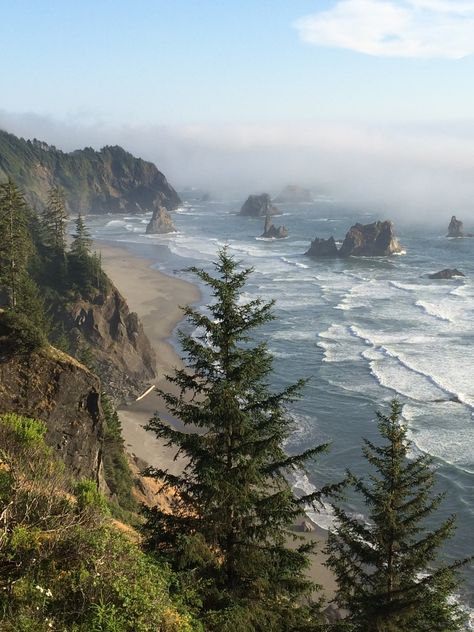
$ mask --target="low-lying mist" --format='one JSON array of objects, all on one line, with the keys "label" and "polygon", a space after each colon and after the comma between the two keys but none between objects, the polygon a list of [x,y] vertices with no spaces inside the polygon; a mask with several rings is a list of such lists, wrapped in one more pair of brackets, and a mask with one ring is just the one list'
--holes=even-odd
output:
[{"label": "low-lying mist", "polygon": [[388,217],[403,223],[429,222],[434,225],[445,225],[453,213],[465,221],[466,228],[474,226],[474,124],[435,124],[377,125],[322,123],[266,125],[260,124],[161,126],[108,125],[102,122],[87,123],[74,119],[59,121],[33,114],[14,115],[0,110],[0,127],[25,138],[38,138],[67,151],[88,146],[99,148],[105,144],[120,145],[137,155],[154,162],[177,189],[193,186],[209,191],[216,197],[229,195],[242,200],[250,193],[268,192],[276,195],[286,184],[298,184],[310,188],[313,192],[333,195],[343,204],[355,209],[379,212],[381,217]]}]

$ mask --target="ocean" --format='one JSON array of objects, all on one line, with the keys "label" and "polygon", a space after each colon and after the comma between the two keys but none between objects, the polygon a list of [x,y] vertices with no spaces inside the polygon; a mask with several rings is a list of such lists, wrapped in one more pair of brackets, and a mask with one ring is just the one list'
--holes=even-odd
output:
[{"label": "ocean", "polygon": [[[245,265],[255,268],[242,298],[276,299],[275,320],[256,333],[257,340],[265,339],[275,359],[273,381],[275,389],[281,388],[301,377],[310,378],[302,398],[290,408],[295,429],[286,447],[292,453],[323,442],[331,442],[330,452],[292,482],[297,490],[310,491],[320,484],[342,480],[347,467],[358,476],[367,473],[367,464],[361,456],[361,437],[378,441],[375,411],[387,412],[390,400],[396,396],[403,405],[403,416],[409,430],[413,454],[428,453],[434,458],[438,489],[447,494],[432,523],[457,514],[456,536],[446,544],[444,552],[448,561],[474,554],[474,239],[446,239],[448,213],[445,228],[395,227],[406,254],[384,258],[351,258],[344,260],[316,260],[303,256],[314,236],[343,238],[352,223],[388,219],[350,209],[323,195],[312,204],[279,205],[284,214],[274,217],[274,224],[286,224],[290,237],[282,240],[266,240],[258,237],[263,231],[263,220],[240,217],[237,213],[243,200],[209,203],[189,202],[172,215],[178,232],[163,236],[145,236],[149,215],[123,216],[88,216],[88,224],[96,238],[119,243],[152,260],[158,270],[195,281],[184,269],[193,264],[210,270],[218,248],[227,243],[230,252]],[[466,567],[462,601],[474,609],[474,567]],[[467,277],[443,281],[427,279],[428,274],[445,268],[459,268]],[[365,509],[358,497],[350,494],[345,504],[347,510],[362,517]],[[332,520],[330,507],[310,516],[324,528],[330,528]]]}]

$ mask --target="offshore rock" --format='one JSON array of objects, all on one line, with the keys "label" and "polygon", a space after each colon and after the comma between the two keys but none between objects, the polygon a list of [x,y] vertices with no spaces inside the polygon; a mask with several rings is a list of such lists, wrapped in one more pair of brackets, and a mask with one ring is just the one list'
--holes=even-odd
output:
[{"label": "offshore rock", "polygon": [[351,227],[347,234],[339,252],[341,257],[358,256],[385,256],[400,253],[402,249],[394,233],[394,227],[392,221],[378,221],[365,225],[358,223]]},{"label": "offshore rock", "polygon": [[463,222],[455,217],[457,216],[452,216],[448,229],[448,233],[447,237],[453,238],[474,237],[474,233],[465,233],[464,230]]},{"label": "offshore rock", "polygon": [[448,229],[448,237],[453,237],[455,238],[464,236],[463,222],[459,220],[453,215],[450,222]]},{"label": "offshore rock", "polygon": [[311,243],[310,247],[304,255],[315,257],[335,257],[339,256],[338,248],[335,241],[333,237],[326,239],[316,237]]},{"label": "offshore rock", "polygon": [[158,204],[153,211],[153,215],[150,221],[147,226],[146,231],[147,234],[164,234],[176,231],[175,227],[171,218],[165,207]]},{"label": "offshore rock", "polygon": [[261,237],[264,238],[269,238],[280,239],[288,237],[288,229],[284,226],[275,227],[271,220],[269,215],[267,215],[265,220],[264,231]]},{"label": "offshore rock", "polygon": [[427,276],[431,279],[450,279],[458,277],[465,277],[464,273],[456,269],[444,269],[440,271]]},{"label": "offshore rock", "polygon": [[241,208],[240,215],[255,217],[262,217],[268,215],[280,214],[280,210],[272,204],[270,196],[266,193],[258,195],[250,195]]},{"label": "offshore rock", "polygon": [[101,387],[100,380],[84,366],[68,355],[52,347],[48,347],[37,352],[24,356],[16,356],[0,361],[0,413],[11,412],[43,420],[47,427],[46,442],[58,452],[68,468],[75,477],[93,479],[103,488],[105,487],[102,462],[103,419],[100,401]]},{"label": "offshore rock", "polygon": [[287,185],[274,200],[276,203],[291,204],[305,203],[309,203],[313,202],[313,199],[311,191],[296,185]]},{"label": "offshore rock", "polygon": [[310,249],[304,254],[314,257],[337,257],[362,256],[373,257],[386,256],[402,252],[402,248],[395,236],[393,223],[390,221],[377,221],[373,223],[365,225],[358,223],[351,227],[347,234],[339,251],[333,237],[328,239],[316,238],[311,244]]},{"label": "offshore rock", "polygon": [[49,189],[53,186],[60,186],[64,190],[67,208],[73,213],[141,213],[153,211],[157,203],[169,210],[174,210],[182,204],[177,193],[164,176],[153,163],[137,158],[119,146],[107,146],[98,151],[90,147],[67,153],[38,140],[26,140],[0,130],[0,182],[9,177],[24,190],[28,202],[34,207],[43,208],[47,203]]}]

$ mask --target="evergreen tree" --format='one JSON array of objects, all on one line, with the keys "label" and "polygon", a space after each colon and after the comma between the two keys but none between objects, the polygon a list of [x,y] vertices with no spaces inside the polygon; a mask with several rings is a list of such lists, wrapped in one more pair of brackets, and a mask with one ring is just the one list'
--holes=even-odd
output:
[{"label": "evergreen tree", "polygon": [[79,213],[75,223],[76,229],[71,246],[71,253],[81,259],[87,259],[91,254],[92,239],[81,214]]},{"label": "evergreen tree", "polygon": [[42,223],[44,243],[52,252],[55,257],[59,256],[63,257],[66,249],[66,222],[68,217],[66,209],[64,193],[60,187],[54,186],[49,191],[47,207],[43,210]]},{"label": "evergreen tree", "polygon": [[29,212],[23,194],[13,181],[9,180],[0,186],[0,288],[5,293],[7,305],[14,310],[17,306],[21,292],[21,287],[25,277],[29,258],[32,250],[32,245],[28,230]]},{"label": "evergreen tree", "polygon": [[349,612],[347,630],[370,632],[448,632],[462,629],[463,617],[459,608],[450,598],[459,583],[456,570],[464,561],[448,566],[436,564],[440,547],[454,532],[454,516],[445,521],[433,531],[429,531],[424,520],[436,511],[444,495],[433,494],[434,476],[431,457],[425,455],[409,460],[407,454],[410,446],[406,428],[400,421],[401,407],[397,401],[392,401],[390,416],[377,413],[379,431],[386,443],[380,446],[364,439],[363,456],[376,472],[371,474],[369,483],[348,474],[355,490],[361,494],[369,512],[369,524],[363,523],[336,506],[337,528],[330,535],[328,543],[328,566],[334,571],[338,583],[337,604]]},{"label": "evergreen tree", "polygon": [[190,268],[211,289],[215,299],[205,315],[188,306],[184,310],[188,322],[202,333],[196,338],[181,331],[180,339],[188,368],[177,370],[168,380],[174,392],[159,391],[172,415],[184,423],[185,431],[178,430],[156,414],[147,427],[183,454],[188,465],[180,476],[165,470],[151,469],[148,473],[176,490],[176,506],[172,514],[157,507],[147,511],[146,535],[149,548],[164,553],[181,573],[181,577],[201,586],[202,614],[207,630],[281,631],[318,629],[318,604],[309,599],[315,587],[304,575],[313,545],[299,542],[293,551],[287,545],[289,530],[306,505],[313,505],[340,486],[330,486],[301,498],[295,498],[284,475],[325,451],[328,445],[321,445],[296,456],[288,456],[282,448],[293,427],[286,409],[287,404],[297,398],[303,385],[302,380],[280,392],[272,392],[268,383],[272,368],[272,359],[265,344],[252,344],[251,331],[272,319],[272,304],[257,299],[243,304],[240,300],[250,269],[238,270],[237,263],[223,250],[219,252],[215,277],[200,269]]}]

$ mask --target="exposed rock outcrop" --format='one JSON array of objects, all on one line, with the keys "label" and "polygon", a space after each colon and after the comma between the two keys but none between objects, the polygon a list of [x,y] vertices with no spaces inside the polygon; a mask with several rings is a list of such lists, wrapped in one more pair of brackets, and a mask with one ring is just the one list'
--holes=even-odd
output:
[{"label": "exposed rock outcrop", "polygon": [[153,215],[150,221],[147,226],[146,231],[147,234],[164,234],[176,231],[175,227],[171,218],[165,207],[158,204],[153,211]]},{"label": "exposed rock outcrop", "polygon": [[277,227],[273,224],[269,215],[267,215],[265,220],[264,231],[261,237],[264,238],[269,238],[280,239],[288,237],[288,231],[286,227],[282,225],[282,226]]},{"label": "exposed rock outcrop", "polygon": [[456,269],[444,269],[440,271],[427,276],[431,279],[450,279],[458,277],[465,277],[464,273]]},{"label": "exposed rock outcrop", "polygon": [[305,254],[309,256],[316,257],[337,257],[339,254],[337,246],[335,241],[333,237],[326,239],[316,237],[311,243],[310,247]]},{"label": "exposed rock outcrop", "polygon": [[464,235],[463,222],[459,220],[453,215],[450,222],[448,229],[448,237],[463,237]]},{"label": "exposed rock outcrop", "polygon": [[143,389],[144,384],[148,384],[155,376],[156,358],[153,350],[136,313],[130,311],[125,299],[112,284],[107,291],[99,293],[95,298],[88,300],[82,298],[74,302],[58,306],[58,311],[55,315],[56,319],[63,323],[72,347],[72,351],[75,355],[84,347],[88,348],[93,356],[93,360],[104,383],[104,389],[117,401],[122,400],[125,394],[136,397]]},{"label": "exposed rock outcrop", "polygon": [[103,487],[102,454],[103,421],[100,401],[101,385],[99,379],[84,366],[69,356],[51,347],[47,347],[38,352],[25,356],[16,356],[0,362],[0,412],[13,412],[43,420],[47,426],[46,442],[56,449],[75,478],[87,478],[95,480]]},{"label": "exposed rock outcrop", "polygon": [[304,254],[315,257],[324,257],[337,256],[341,257],[358,256],[364,256],[373,257],[386,256],[402,252],[402,248],[395,236],[393,223],[389,221],[377,221],[373,223],[365,225],[358,223],[351,227],[347,234],[341,247],[338,251],[334,238],[324,239],[316,238],[311,244],[310,249]]},{"label": "exposed rock outcrop", "polygon": [[241,208],[240,215],[255,217],[262,217],[268,215],[274,215],[280,213],[279,209],[272,204],[270,196],[266,193],[258,195],[250,195]]},{"label": "exposed rock outcrop", "polygon": [[385,256],[401,252],[402,249],[394,233],[394,227],[392,221],[377,221],[373,223],[365,225],[358,223],[351,227],[346,236],[339,253],[341,257],[356,256]]},{"label": "exposed rock outcrop", "polygon": [[297,185],[287,185],[281,192],[274,200],[277,203],[289,204],[294,203],[309,203],[313,202],[313,199],[311,191]]},{"label": "exposed rock outcrop", "polygon": [[182,203],[179,196],[163,175],[154,164],[135,157],[131,154],[118,146],[107,146],[98,151],[88,148],[67,153],[37,140],[25,140],[0,130],[0,181],[10,177],[24,190],[28,201],[34,206],[41,208],[46,204],[49,188],[55,184],[64,188],[67,206],[71,212],[94,213],[116,212],[121,213],[151,212],[157,203],[172,211]]},{"label": "exposed rock outcrop", "polygon": [[453,215],[451,219],[450,223],[448,227],[448,233],[447,237],[456,238],[470,237],[474,237],[474,233],[465,233],[464,230],[463,221],[459,220]]}]

